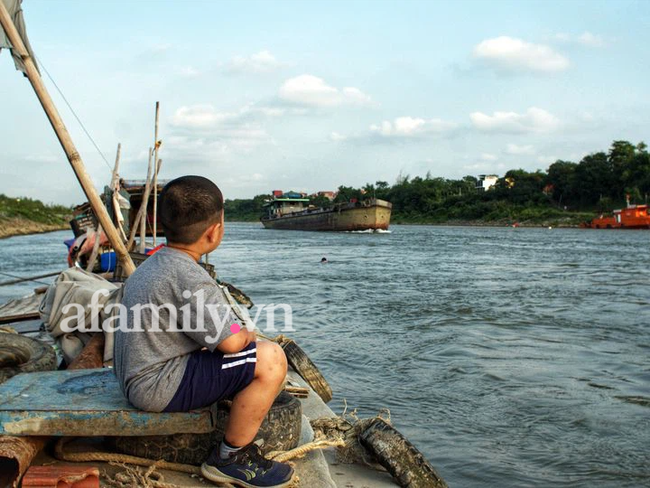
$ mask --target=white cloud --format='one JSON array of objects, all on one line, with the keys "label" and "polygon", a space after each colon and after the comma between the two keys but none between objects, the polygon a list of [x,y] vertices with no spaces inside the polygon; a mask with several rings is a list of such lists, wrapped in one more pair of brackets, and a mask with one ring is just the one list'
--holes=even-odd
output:
[{"label": "white cloud", "polygon": [[230,121],[234,120],[240,117],[240,113],[217,112],[212,105],[196,105],[192,106],[183,106],[177,109],[172,118],[172,124],[180,127],[199,128],[212,127]]},{"label": "white cloud", "polygon": [[513,155],[532,155],[536,152],[532,145],[518,145],[510,143],[506,145],[505,153]]},{"label": "white cloud", "polygon": [[279,93],[280,98],[291,103],[315,107],[331,107],[343,105],[348,105],[369,106],[374,104],[371,97],[354,87],[346,87],[341,90],[335,87],[329,85],[322,79],[312,75],[304,74],[299,76],[286,80],[280,88]]},{"label": "white cloud", "polygon": [[248,57],[238,56],[233,57],[230,62],[226,65],[226,71],[233,73],[251,73],[258,74],[271,72],[283,67],[287,66],[287,63],[283,63],[277,60],[273,54],[266,49]]},{"label": "white cloud", "polygon": [[496,155],[488,153],[482,153],[480,157],[481,160],[484,161],[497,161],[498,159],[498,157]]},{"label": "white cloud", "polygon": [[374,124],[370,127],[371,131],[385,137],[414,137],[445,132],[455,128],[457,124],[439,119],[431,119],[427,120],[422,118],[416,118],[408,116],[395,118],[393,122],[385,121],[378,125]]},{"label": "white cloud", "polygon": [[366,94],[357,88],[351,87],[344,87],[343,90],[343,97],[351,103],[358,105],[371,105],[374,103],[369,95]]},{"label": "white cloud", "polygon": [[565,43],[576,43],[588,47],[597,48],[605,46],[607,43],[603,37],[595,35],[590,32],[586,31],[578,36],[573,35],[565,33],[558,33],[551,39]]},{"label": "white cloud", "polygon": [[259,109],[253,106],[246,106],[235,112],[219,112],[210,104],[205,105],[183,106],[177,109],[171,118],[172,132],[169,142],[179,148],[184,148],[189,151],[197,151],[206,148],[213,152],[225,152],[235,149],[242,149],[247,151],[259,145],[273,142],[259,120],[260,115],[269,116],[263,109]]},{"label": "white cloud", "polygon": [[599,36],[597,36],[589,32],[585,32],[578,37],[578,42],[583,45],[589,47],[601,47],[605,45],[605,41]]},{"label": "white cloud", "polygon": [[337,132],[331,132],[330,137],[329,135],[331,141],[338,142],[343,141],[347,139],[347,136],[341,134]]},{"label": "white cloud", "polygon": [[546,72],[556,72],[566,70],[569,66],[569,60],[546,45],[530,43],[522,40],[505,36],[484,40],[474,48],[474,56],[489,65],[499,70],[516,72],[521,71]]},{"label": "white cloud", "polygon": [[522,114],[511,112],[496,112],[492,115],[487,115],[481,112],[475,112],[470,114],[470,118],[472,123],[478,130],[491,132],[514,133],[545,132],[551,131],[555,129],[559,126],[559,120],[552,114],[540,108],[532,107]]}]

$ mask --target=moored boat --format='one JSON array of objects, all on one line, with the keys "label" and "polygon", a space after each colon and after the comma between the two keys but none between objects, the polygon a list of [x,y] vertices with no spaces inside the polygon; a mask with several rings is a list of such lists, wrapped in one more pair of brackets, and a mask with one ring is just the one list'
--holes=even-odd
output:
[{"label": "moored boat", "polygon": [[305,206],[310,200],[306,198],[297,198],[282,196],[268,201],[264,206],[268,213],[260,219],[265,228],[285,230],[334,231],[388,230],[391,216],[392,204],[386,201],[374,198],[367,199],[360,201],[353,199],[348,202],[335,204],[329,207],[321,207]]},{"label": "moored boat", "polygon": [[587,228],[604,229],[650,229],[650,210],[649,206],[645,204],[641,205],[631,205],[628,203],[627,207],[623,209],[618,209],[613,211],[611,216],[601,215],[590,222],[586,222],[583,226]]}]

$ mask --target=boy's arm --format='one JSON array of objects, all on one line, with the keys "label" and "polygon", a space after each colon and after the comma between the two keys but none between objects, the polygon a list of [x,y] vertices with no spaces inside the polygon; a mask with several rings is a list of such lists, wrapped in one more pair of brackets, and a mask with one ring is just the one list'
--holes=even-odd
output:
[{"label": "boy's arm", "polygon": [[239,332],[229,337],[218,344],[217,349],[223,353],[228,354],[236,353],[241,351],[251,343],[256,341],[256,335],[254,331],[249,331],[245,327]]}]

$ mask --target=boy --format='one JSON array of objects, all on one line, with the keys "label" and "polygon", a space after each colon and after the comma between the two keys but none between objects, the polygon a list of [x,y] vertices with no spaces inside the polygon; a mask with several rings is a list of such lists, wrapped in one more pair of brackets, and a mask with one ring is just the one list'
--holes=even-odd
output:
[{"label": "boy", "polygon": [[294,474],[290,466],[265,459],[253,441],[264,418],[281,388],[287,371],[287,363],[283,350],[273,342],[256,342],[255,333],[246,329],[219,286],[198,263],[201,256],[215,250],[221,242],[224,232],[223,198],[219,188],[208,179],[198,176],[185,176],[169,182],[161,192],[158,209],[167,245],[148,258],[125,283],[123,302],[128,311],[126,322],[115,332],[114,368],[124,394],[133,405],[144,410],[158,412],[187,411],[207,406],[221,399],[234,397],[223,441],[215,448],[201,468],[204,477],[216,482],[228,482],[244,487],[286,487]]}]

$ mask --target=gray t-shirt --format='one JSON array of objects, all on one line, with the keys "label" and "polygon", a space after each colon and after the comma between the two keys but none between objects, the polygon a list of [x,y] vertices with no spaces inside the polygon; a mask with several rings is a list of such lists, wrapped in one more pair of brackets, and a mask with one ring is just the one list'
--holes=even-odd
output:
[{"label": "gray t-shirt", "polygon": [[172,248],[164,247],[146,260],[125,283],[122,304],[128,309],[115,332],[114,355],[114,369],[124,394],[133,405],[143,410],[159,412],[165,408],[176,393],[184,374],[190,353],[205,346],[213,352],[219,343],[231,336],[230,326],[234,323],[242,324],[224,292],[203,268],[196,263],[188,254]]}]

